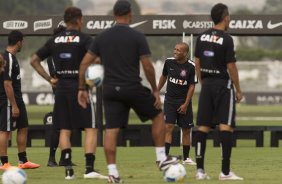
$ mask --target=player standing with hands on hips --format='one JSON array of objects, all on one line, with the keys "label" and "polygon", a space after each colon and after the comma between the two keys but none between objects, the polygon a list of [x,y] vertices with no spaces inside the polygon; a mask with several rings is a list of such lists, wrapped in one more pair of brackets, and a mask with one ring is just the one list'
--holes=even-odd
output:
[{"label": "player standing with hands on hips", "polygon": [[[61,155],[66,174],[65,179],[73,179],[75,178],[72,166],[72,154],[70,137],[72,129],[84,129],[85,133],[84,151],[85,161],[85,172],[82,178],[88,178],[107,179],[107,177],[97,173],[94,169],[95,156],[97,141],[97,125],[95,121],[94,108],[94,103],[90,97],[91,103],[87,104],[86,108],[82,108],[77,102],[78,84],[78,73],[80,64],[83,57],[87,51],[93,40],[90,36],[81,32],[82,22],[82,14],[81,9],[74,7],[68,7],[64,13],[64,21],[66,24],[66,30],[62,31],[51,38],[33,55],[30,62],[34,69],[46,80],[52,85],[56,85],[55,97],[55,101],[53,113],[53,118],[54,126],[60,130],[59,144],[61,149]],[[40,61],[52,56],[56,70],[55,75],[57,79],[52,78],[44,69],[41,65]],[[90,96],[90,91],[86,88],[84,88],[88,95]]]},{"label": "player standing with hands on hips", "polygon": [[[158,166],[162,170],[167,169],[170,165],[179,161],[177,157],[167,157],[165,154],[164,140],[165,130],[163,114],[160,108],[161,104],[158,90],[156,85],[155,72],[150,57],[151,53],[148,44],[144,35],[129,27],[132,18],[131,5],[127,0],[118,0],[115,4],[113,10],[116,23],[114,26],[106,30],[96,37],[91,47],[88,52],[84,57],[80,66],[79,77],[79,86],[82,90],[85,86],[85,71],[90,64],[99,56],[105,69],[103,89],[103,95],[106,123],[106,129],[104,139],[104,149],[108,166],[109,179],[108,180],[109,183],[122,183],[116,164],[117,139],[120,129],[127,127],[130,107],[136,112],[142,121],[152,119],[152,134],[155,145]],[[141,85],[140,68],[140,63],[143,66],[145,75],[151,86],[153,92]],[[88,99],[86,91],[80,90],[78,96],[79,104],[84,107],[87,105]]]},{"label": "player standing with hands on hips", "polygon": [[233,39],[229,34],[225,33],[228,28],[230,20],[230,16],[226,5],[219,3],[214,6],[211,10],[211,17],[214,23],[214,27],[201,34],[197,39],[195,53],[195,61],[197,74],[202,85],[199,100],[197,119],[198,130],[195,137],[196,147],[195,146],[196,154],[197,169],[196,178],[198,180],[204,180],[209,178],[204,169],[204,163],[206,144],[207,135],[210,129],[218,125],[219,127],[222,152],[222,162],[221,171],[219,176],[219,180],[242,180],[244,179],[234,174],[230,169],[230,162],[232,147],[232,136],[235,125],[235,104],[237,100],[238,104],[242,98],[242,95],[239,82],[238,72],[235,61],[236,62]]},{"label": "player standing with hands on hips", "polygon": [[196,163],[189,157],[190,147],[190,135],[191,129],[194,125],[193,124],[192,97],[194,93],[195,85],[198,80],[195,74],[195,65],[192,61],[188,59],[189,47],[186,43],[182,42],[175,45],[174,52],[174,57],[170,58],[167,58],[164,65],[162,74],[160,78],[158,86],[159,92],[167,81],[167,86],[165,95],[164,106],[164,118],[166,123],[165,128],[165,143],[166,153],[168,156],[172,140],[172,136],[175,123],[182,129],[183,135],[182,139],[183,147],[183,164],[196,165]]}]

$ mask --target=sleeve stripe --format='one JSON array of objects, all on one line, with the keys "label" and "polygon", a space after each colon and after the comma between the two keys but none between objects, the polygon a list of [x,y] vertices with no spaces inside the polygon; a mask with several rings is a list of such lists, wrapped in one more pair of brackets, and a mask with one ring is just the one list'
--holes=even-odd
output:
[{"label": "sleeve stripe", "polygon": [[13,54],[9,53],[9,69],[8,73],[11,78],[12,75],[12,66],[13,62],[12,55]]}]

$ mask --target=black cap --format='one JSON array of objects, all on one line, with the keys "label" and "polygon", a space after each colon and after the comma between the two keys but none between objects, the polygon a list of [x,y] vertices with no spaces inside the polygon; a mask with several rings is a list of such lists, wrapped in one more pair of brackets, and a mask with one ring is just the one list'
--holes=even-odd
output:
[{"label": "black cap", "polygon": [[115,4],[113,10],[113,12],[115,16],[120,16],[127,15],[131,10],[131,4],[126,0],[118,0]]}]

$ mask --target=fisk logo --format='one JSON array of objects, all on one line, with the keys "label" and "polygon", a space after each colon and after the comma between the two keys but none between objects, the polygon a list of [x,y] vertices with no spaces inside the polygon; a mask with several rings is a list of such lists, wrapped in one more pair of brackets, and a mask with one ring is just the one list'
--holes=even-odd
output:
[{"label": "fisk logo", "polygon": [[177,20],[153,20],[153,29],[176,29],[175,22]]},{"label": "fisk logo", "polygon": [[3,22],[3,28],[8,29],[26,29],[28,27],[28,23],[27,21],[17,20],[9,20],[11,21],[7,21]]},{"label": "fisk logo", "polygon": [[52,19],[46,19],[48,20],[43,20],[35,21],[34,24],[34,31],[36,31],[42,29],[48,29],[52,28]]}]

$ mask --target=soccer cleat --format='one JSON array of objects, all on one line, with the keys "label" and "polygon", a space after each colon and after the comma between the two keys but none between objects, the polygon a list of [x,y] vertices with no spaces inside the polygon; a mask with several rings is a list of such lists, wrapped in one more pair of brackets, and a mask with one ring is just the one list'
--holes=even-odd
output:
[{"label": "soccer cleat", "polygon": [[166,160],[159,162],[157,162],[158,164],[159,169],[162,171],[164,171],[168,169],[170,165],[179,163],[179,159],[181,158],[174,156],[167,156]]},{"label": "soccer cleat", "polygon": [[238,176],[234,173],[230,171],[228,175],[226,175],[221,172],[219,176],[219,180],[243,180],[243,178]]},{"label": "soccer cleat", "polygon": [[115,177],[111,175],[109,175],[108,178],[108,183],[123,183],[123,181],[119,178],[121,177]]},{"label": "soccer cleat", "polygon": [[105,176],[95,171],[91,172],[86,174],[85,173],[83,177],[86,179],[108,179],[108,176]]},{"label": "soccer cleat", "polygon": [[65,173],[66,174],[65,178],[66,180],[70,180],[75,179],[74,172],[75,171],[71,168],[66,168]]},{"label": "soccer cleat", "polygon": [[196,176],[196,180],[210,180],[210,178],[207,174],[202,171],[197,171]]},{"label": "soccer cleat", "polygon": [[55,160],[49,160],[47,164],[48,167],[58,167],[59,166]]},{"label": "soccer cleat", "polygon": [[19,163],[18,166],[18,168],[25,169],[35,169],[40,167],[40,165],[35,163],[33,163],[29,161],[28,161],[24,163]]},{"label": "soccer cleat", "polygon": [[185,159],[187,160],[183,160],[182,164],[185,165],[196,165],[196,163],[190,158]]},{"label": "soccer cleat", "polygon": [[11,168],[11,164],[9,163],[5,163],[4,165],[0,166],[0,170],[5,170],[9,168],[10,166]]}]

